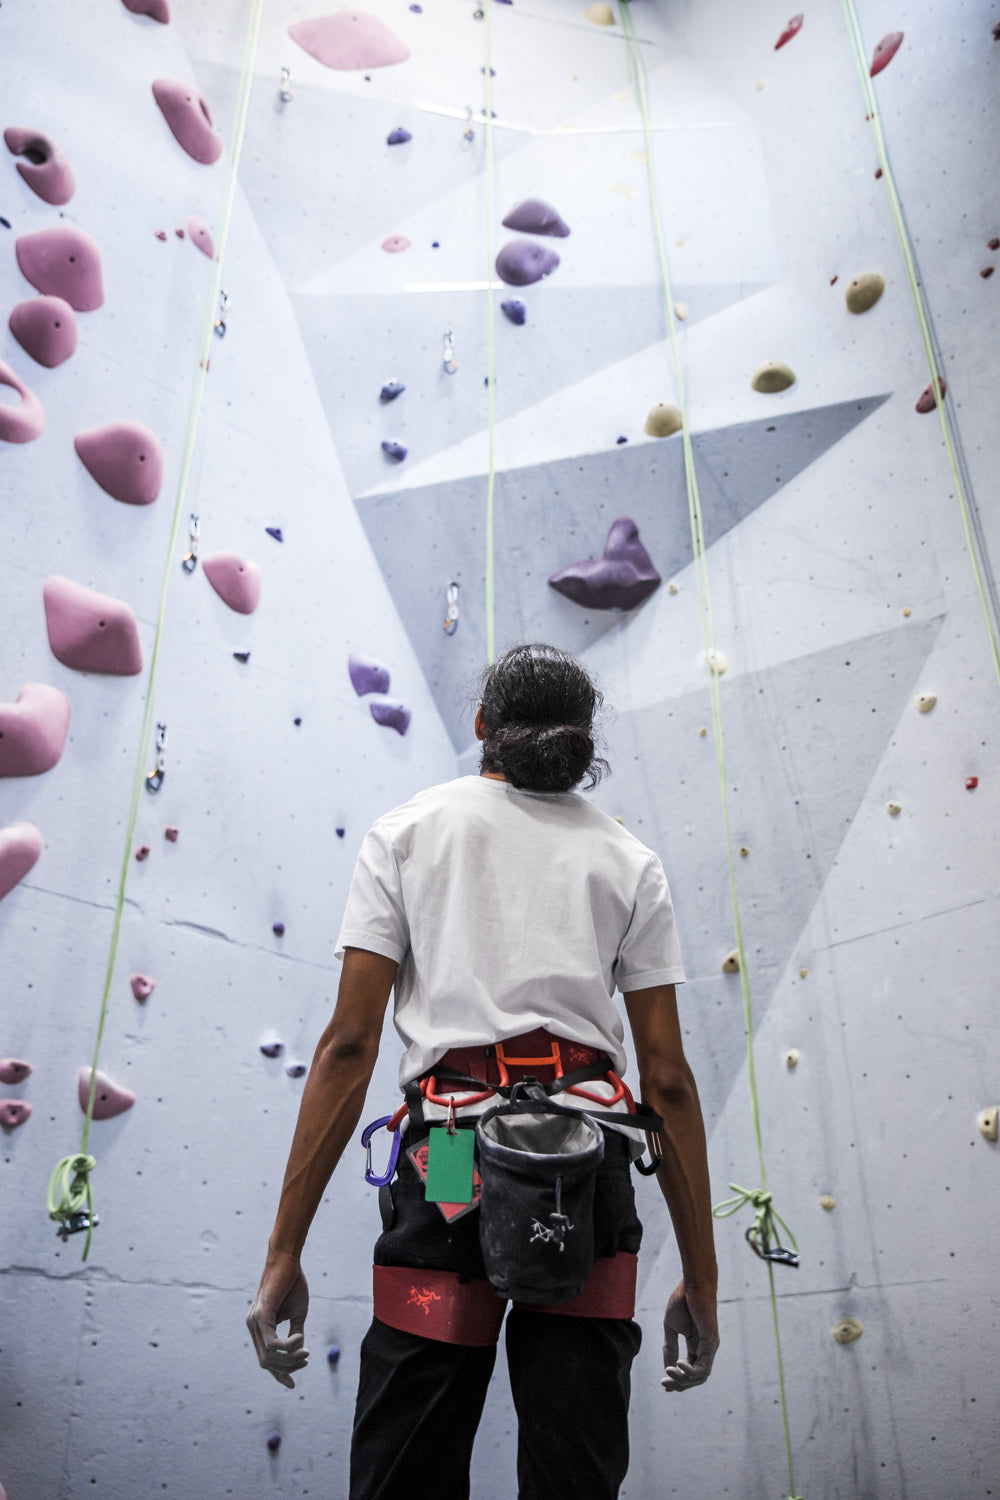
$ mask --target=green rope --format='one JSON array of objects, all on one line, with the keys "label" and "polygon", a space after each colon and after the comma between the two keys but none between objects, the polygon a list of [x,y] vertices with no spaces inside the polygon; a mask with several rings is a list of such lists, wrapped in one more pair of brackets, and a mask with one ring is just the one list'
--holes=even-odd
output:
[{"label": "green rope", "polygon": [[746,1189],[730,1181],[729,1186],[736,1196],[721,1202],[713,1208],[713,1216],[718,1219],[729,1217],[736,1213],[746,1205],[752,1205],[755,1210],[755,1222],[749,1234],[760,1251],[766,1251],[773,1241],[781,1243],[775,1224],[780,1225],[793,1249],[797,1251],[797,1243],[789,1227],[773,1207],[772,1194],[764,1189]]},{"label": "green rope", "polygon": [[[625,38],[630,77],[642,118],[651,214],[660,275],[664,314],[668,332],[678,403],[682,418],[681,431],[696,584],[706,662],[714,661],[715,632],[701,504],[685,394],[685,388],[667,256],[659,206],[660,198],[654,155],[645,75],[628,0],[620,0],[619,12]],[[752,1123],[762,1186],[740,1201],[754,1201],[763,1193],[769,1201],[754,1056],[752,1001],[742,930],[728,803],[725,750],[719,678],[717,671],[709,670],[709,692],[735,935],[739,964]],[[773,1269],[769,1262],[768,1267],[790,1500],[802,1500],[795,1493],[787,1400]]]},{"label": "green rope", "polygon": [[199,363],[190,398],[184,449],[160,596],[123,849],[92,1069],[79,1155],[62,1159],[51,1176],[48,1193],[48,1217],[66,1226],[72,1216],[86,1209],[90,1223],[81,1260],[87,1261],[93,1228],[93,1198],[89,1175],[97,1162],[88,1153],[97,1083],[97,1071],[109,1007],[112,982],[116,966],[127,882],[132,862],[132,850],[154,719],[155,694],[166,611],[166,604],[190,472],[213,335],[213,326],[221,281],[222,263],[231,221],[240,155],[243,142],[264,0],[250,0],[237,110],[219,218],[219,249],[208,294],[199,351]]},{"label": "green rope", "polygon": [[495,514],[494,507],[496,464],[495,440],[496,434],[496,376],[495,311],[492,293],[494,272],[493,221],[495,206],[495,187],[492,94],[490,0],[484,0],[485,155],[487,199],[487,378],[488,414],[488,458],[486,520],[485,599],[488,665],[495,660]]},{"label": "green rope", "polygon": [[891,215],[898,239],[924,351],[929,371],[944,442],[959,504],[968,551],[988,633],[994,666],[1000,680],[1000,644],[998,640],[998,622],[992,617],[1000,614],[995,593],[992,599],[992,613],[983,574],[990,571],[984,538],[974,527],[962,474],[961,441],[954,416],[938,385],[942,362],[935,344],[929,310],[917,267],[915,252],[889,161],[873,81],[871,77],[854,0],[842,0],[848,35],[859,77]]}]

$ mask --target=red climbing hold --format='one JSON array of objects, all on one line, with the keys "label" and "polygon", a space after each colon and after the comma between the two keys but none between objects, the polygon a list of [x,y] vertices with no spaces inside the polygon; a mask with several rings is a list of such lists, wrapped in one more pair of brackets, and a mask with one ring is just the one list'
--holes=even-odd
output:
[{"label": "red climbing hold", "polygon": [[799,13],[790,19],[786,27],[775,44],[774,50],[778,50],[782,47],[796,35],[802,27],[804,18],[803,14]]},{"label": "red climbing hold", "polygon": [[869,76],[874,77],[884,69],[895,55],[901,45],[904,38],[904,32],[891,32],[884,36],[875,47]]},{"label": "red climbing hold", "polygon": [[[937,404],[935,397],[934,384],[932,383],[925,388],[916,403],[915,409],[918,413],[925,414],[934,410]],[[939,376],[937,382],[942,402],[947,390],[946,382]]]},{"label": "red climbing hold", "polygon": [[981,279],[988,279],[993,275],[995,267],[990,266],[983,268],[980,272]]},{"label": "red climbing hold", "polygon": [[965,781],[965,788],[968,790],[975,790],[978,786],[978,776],[968,776]]},{"label": "red climbing hold", "polygon": [[836,284],[839,279],[839,275],[834,275],[830,280],[830,285],[832,286]]},{"label": "red climbing hold", "polygon": [[876,169],[874,175],[876,180],[880,179],[883,175],[881,167]]},{"label": "red climbing hold", "polygon": [[1000,238],[995,237],[988,241],[988,248],[992,251],[1000,250]]}]

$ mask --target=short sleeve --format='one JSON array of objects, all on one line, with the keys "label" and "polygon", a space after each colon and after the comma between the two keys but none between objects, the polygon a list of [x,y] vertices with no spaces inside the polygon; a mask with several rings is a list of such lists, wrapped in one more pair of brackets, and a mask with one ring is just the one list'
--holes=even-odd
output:
[{"label": "short sleeve", "polygon": [[638,881],[630,923],[619,947],[615,965],[615,978],[618,988],[623,992],[660,985],[682,983],[685,977],[680,947],[668,883],[660,860],[652,853]]},{"label": "short sleeve", "polygon": [[364,838],[356,863],[334,956],[342,960],[346,947],[356,947],[377,953],[401,963],[410,946],[409,929],[402,896],[400,877],[392,843],[385,830],[376,824]]}]

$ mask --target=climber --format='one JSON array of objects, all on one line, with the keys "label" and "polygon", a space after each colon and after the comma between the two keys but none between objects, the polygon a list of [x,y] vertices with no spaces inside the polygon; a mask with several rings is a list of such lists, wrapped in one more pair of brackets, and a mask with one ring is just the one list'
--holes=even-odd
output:
[{"label": "climber", "polygon": [[[593,1213],[594,1269],[579,1294],[514,1302],[505,1322],[508,1365],[519,1426],[517,1463],[519,1500],[562,1492],[590,1500],[614,1500],[627,1469],[630,1371],[641,1337],[634,1313],[635,1258],[642,1232],[635,1210],[630,1165],[642,1155],[642,1123],[624,1083],[623,1025],[612,996],[622,991],[659,1161],[656,1174],[672,1219],[682,1273],[664,1314],[664,1389],[682,1392],[707,1380],[718,1345],[715,1260],[704,1128],[695,1083],[684,1055],[674,988],[684,978],[668,885],[659,858],[572,788],[595,785],[608,766],[595,755],[593,719],[602,697],[575,658],[546,645],[522,645],[506,654],[485,672],[474,729],[483,746],[480,773],[434,787],[377,820],[361,847],[338,942],[343,968],[335,1012],[319,1042],[302,1101],[264,1271],[247,1321],[260,1364],[287,1388],[309,1359],[303,1337],[309,1290],[299,1261],[308,1230],[334,1168],[359,1124],[391,990],[396,1027],[406,1047],[400,1070],[408,1142],[458,1138],[517,1081],[598,1123]],[[384,1230],[375,1247],[375,1317],[364,1339],[351,1454],[351,1500],[467,1499],[473,1439],[482,1411],[505,1304],[486,1278],[477,1210],[449,1216],[425,1195],[419,1152],[401,1151],[393,1182],[379,1191]],[[533,1223],[527,1254],[558,1262],[575,1216],[561,1210]]]}]

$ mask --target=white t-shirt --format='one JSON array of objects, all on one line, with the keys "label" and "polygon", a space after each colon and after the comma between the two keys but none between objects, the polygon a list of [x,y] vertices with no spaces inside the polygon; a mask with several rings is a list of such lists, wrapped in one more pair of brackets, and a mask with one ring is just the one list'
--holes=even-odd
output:
[{"label": "white t-shirt", "polygon": [[[682,982],[684,974],[668,884],[659,858],[616,821],[575,793],[548,794],[517,789],[505,782],[473,774],[429,789],[375,821],[360,850],[338,940],[337,957],[349,946],[369,950],[396,961],[394,1023],[406,1049],[400,1065],[400,1085],[423,1074],[450,1048],[491,1044],[544,1026],[555,1035],[607,1052],[617,1074],[626,1070],[622,1024],[613,993]],[[610,1085],[587,1084],[589,1091],[610,1092]]]}]

